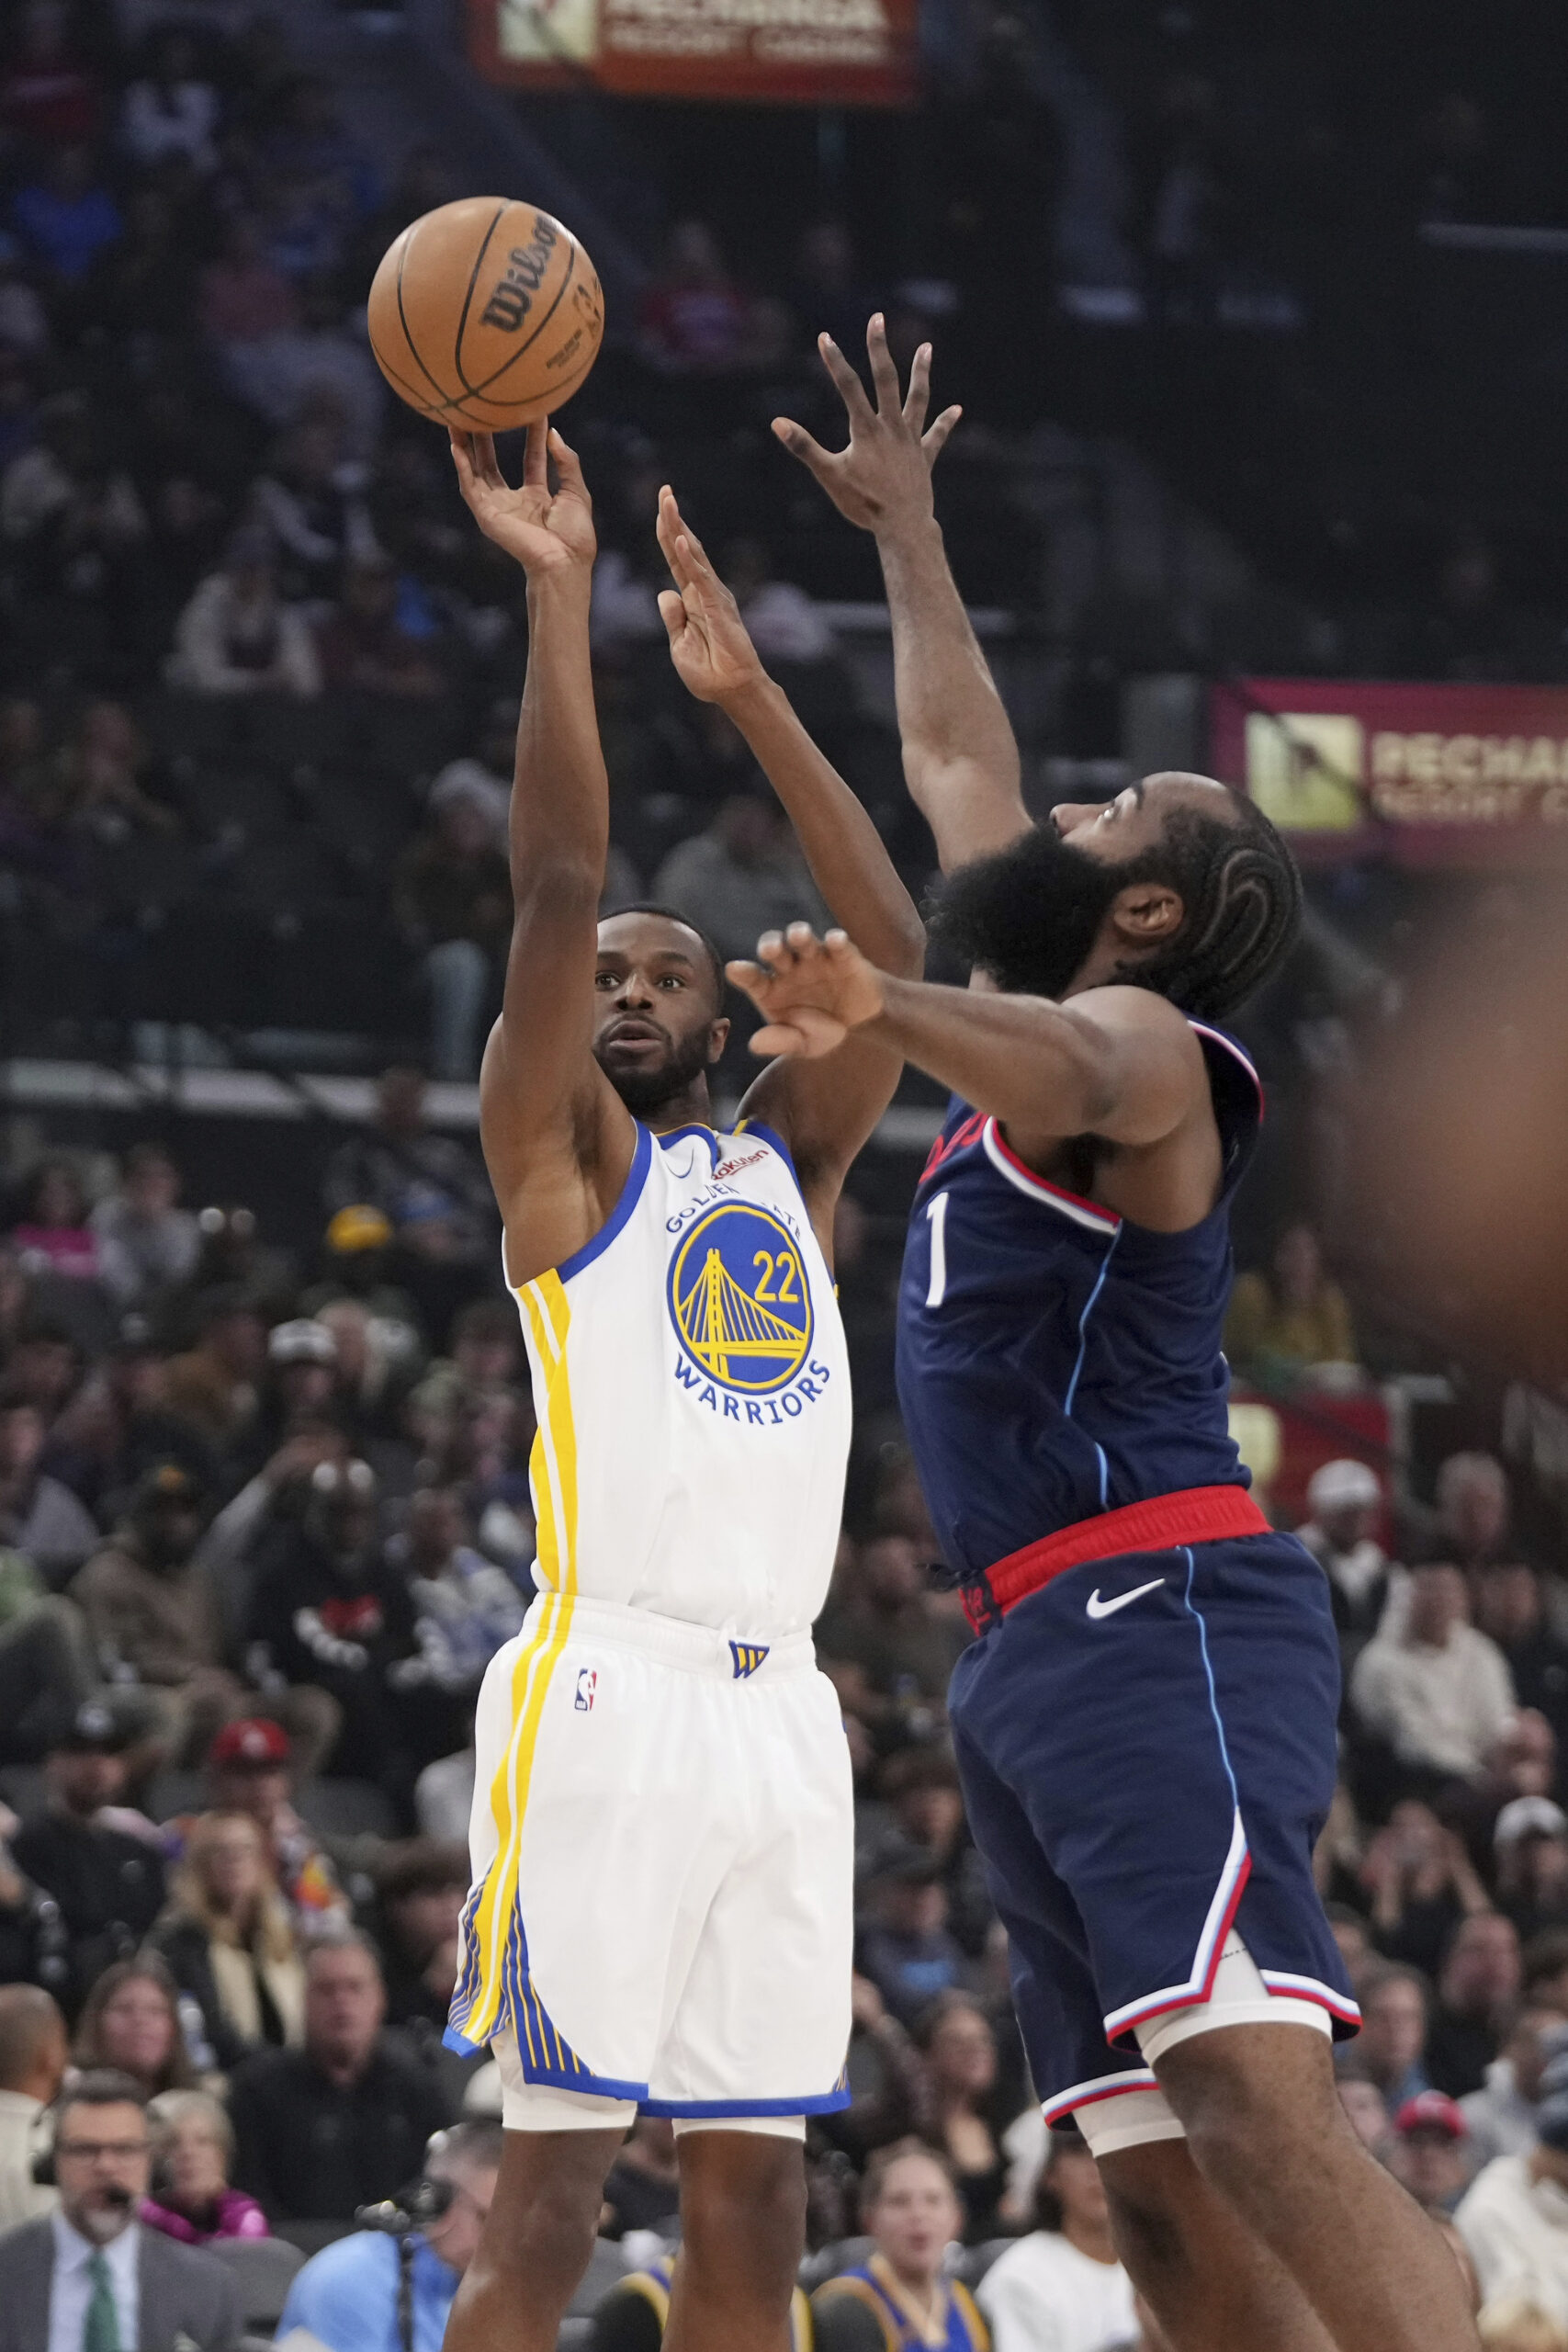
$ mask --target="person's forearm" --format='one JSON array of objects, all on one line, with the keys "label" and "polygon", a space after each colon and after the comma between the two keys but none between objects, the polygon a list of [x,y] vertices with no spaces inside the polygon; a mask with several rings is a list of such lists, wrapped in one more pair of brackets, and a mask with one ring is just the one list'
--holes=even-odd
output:
[{"label": "person's forearm", "polygon": [[923,965],[924,932],[918,910],[894,868],[883,841],[863,804],[809,736],[781,687],[765,675],[742,694],[727,698],[724,707],[747,741],[792,821],[813,879],[837,923],[851,933],[879,967],[904,976],[918,975]]},{"label": "person's forearm", "polygon": [[529,657],[517,739],[514,779],[509,815],[509,845],[513,890],[519,902],[550,873],[575,866],[602,878],[608,844],[608,786],[596,716],[589,645],[590,574],[574,571],[528,585]]},{"label": "person's forearm", "polygon": [[928,515],[892,519],[876,535],[892,624],[896,696],[906,776],[912,796],[932,828],[943,870],[1008,844],[1030,823],[1021,796],[1020,758],[1011,726],[953,579],[939,524]]},{"label": "person's forearm", "polygon": [[1058,1006],[1042,999],[990,994],[888,977],[884,985],[884,1009],[859,1032],[893,1046],[909,1061],[981,1111],[1034,1132],[1070,1136],[1090,1131],[1111,1108],[1111,1095],[1100,1055],[1084,1029]]}]

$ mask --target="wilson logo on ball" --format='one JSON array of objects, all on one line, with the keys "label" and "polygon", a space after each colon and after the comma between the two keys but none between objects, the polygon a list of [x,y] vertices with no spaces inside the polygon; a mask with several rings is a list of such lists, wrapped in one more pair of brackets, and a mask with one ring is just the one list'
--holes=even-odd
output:
[{"label": "wilson logo on ball", "polygon": [[554,227],[542,215],[536,220],[534,237],[527,245],[513,247],[508,255],[506,270],[493,289],[482,315],[483,323],[509,334],[517,332],[532,305],[532,299],[547,269],[550,254],[558,241]]}]

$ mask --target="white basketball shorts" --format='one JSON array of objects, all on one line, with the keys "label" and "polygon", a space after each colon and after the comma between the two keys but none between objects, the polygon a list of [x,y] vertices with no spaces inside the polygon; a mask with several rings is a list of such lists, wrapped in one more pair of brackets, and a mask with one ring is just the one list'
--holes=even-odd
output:
[{"label": "white basketball shorts", "polygon": [[461,2050],[493,2042],[505,2089],[503,2122],[519,2130],[615,2125],[640,2110],[698,2123],[799,2129],[794,2119],[845,2106],[852,1934],[852,1791],[837,1693],[817,1668],[808,1634],[769,1645],[625,1607],[545,1594],[488,1669],[477,1709],[473,1867],[448,2041]]}]

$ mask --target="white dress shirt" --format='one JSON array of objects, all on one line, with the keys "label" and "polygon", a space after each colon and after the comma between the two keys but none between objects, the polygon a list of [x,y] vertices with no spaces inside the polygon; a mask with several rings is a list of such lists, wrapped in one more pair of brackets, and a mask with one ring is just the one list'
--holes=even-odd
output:
[{"label": "white dress shirt", "polygon": [[1536,2304],[1560,2325],[1568,2322],[1568,2193],[1551,2178],[1533,2179],[1528,2154],[1498,2157],[1483,2170],[1456,2211],[1455,2222],[1475,2262],[1483,2299],[1488,2301],[1517,2296]]},{"label": "white dress shirt", "polygon": [[111,2289],[118,2311],[121,2352],[137,2352],[139,2315],[139,2262],[141,2225],[134,2220],[106,2245],[97,2249],[57,2211],[51,2217],[56,2250],[50,2297],[50,2326],[47,2352],[82,2352],[85,2322],[94,2289],[87,2267],[94,2251],[102,2251],[108,2267]]}]

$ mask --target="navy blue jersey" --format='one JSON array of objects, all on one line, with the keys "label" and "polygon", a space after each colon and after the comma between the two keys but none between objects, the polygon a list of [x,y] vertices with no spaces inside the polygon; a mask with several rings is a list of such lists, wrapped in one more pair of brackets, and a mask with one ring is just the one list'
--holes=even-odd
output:
[{"label": "navy blue jersey", "polygon": [[1241,1049],[1221,1033],[1194,1023],[1207,1065],[1224,1160],[1220,1201],[1201,1224],[1178,1234],[1153,1232],[1034,1174],[1010,1151],[995,1121],[955,1101],[918,1189],[902,1274],[897,1361],[900,1405],[935,1529],[953,1573],[963,1581],[1058,1530],[1110,1510],[1194,1487],[1250,1483],[1227,1428],[1228,1372],[1221,1343],[1232,1273],[1228,1205],[1255,1145],[1263,1108],[1258,1076]]}]

